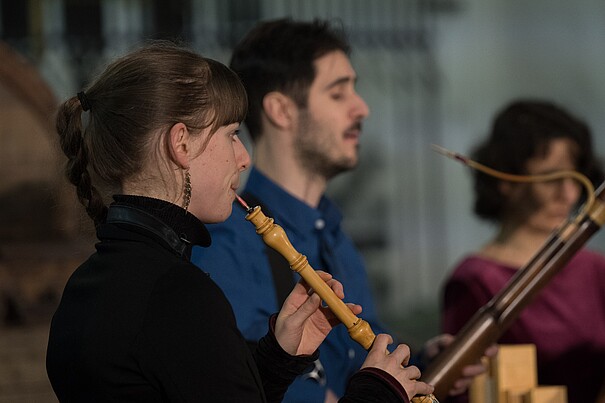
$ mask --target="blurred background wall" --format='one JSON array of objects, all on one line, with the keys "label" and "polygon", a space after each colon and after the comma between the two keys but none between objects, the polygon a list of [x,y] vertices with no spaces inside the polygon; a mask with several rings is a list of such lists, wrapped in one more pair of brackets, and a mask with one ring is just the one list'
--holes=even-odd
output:
[{"label": "blurred background wall", "polygon": [[[359,168],[336,179],[329,191],[345,212],[345,225],[365,256],[381,316],[414,347],[438,332],[438,308],[441,282],[458,259],[484,242],[494,230],[473,217],[470,175],[466,168],[431,152],[430,144],[435,143],[465,154],[487,133],[491,117],[507,102],[519,96],[550,98],[584,118],[594,130],[597,153],[605,156],[605,116],[601,111],[605,102],[605,3],[598,0],[508,0],[85,0],[0,0],[0,141],[0,360],[0,401],[17,401],[17,396],[38,393],[36,401],[50,400],[42,366],[48,320],[65,281],[77,261],[91,249],[93,241],[90,227],[61,176],[61,163],[52,126],[53,105],[75,94],[109,60],[152,38],[179,39],[207,56],[228,64],[231,48],[257,20],[286,16],[307,20],[317,17],[337,20],[344,27],[353,46],[352,62],[359,76],[358,89],[371,108],[362,139],[362,159]],[[589,245],[605,253],[605,235],[599,233]],[[18,329],[38,330],[31,340],[19,336]],[[17,362],[15,350],[31,357],[24,365]],[[20,351],[14,343],[25,342]]]}]

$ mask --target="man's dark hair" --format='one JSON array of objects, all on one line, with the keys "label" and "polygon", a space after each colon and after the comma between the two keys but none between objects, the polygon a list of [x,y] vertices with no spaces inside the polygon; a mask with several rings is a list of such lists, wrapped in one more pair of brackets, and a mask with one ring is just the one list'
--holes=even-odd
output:
[{"label": "man's dark hair", "polygon": [[[489,137],[473,151],[472,158],[478,162],[498,170],[514,174],[527,174],[527,160],[536,157],[545,157],[552,139],[567,139],[576,145],[574,159],[576,170],[589,178],[597,186],[603,181],[604,175],[594,155],[590,129],[585,123],[559,106],[549,102],[538,100],[518,100],[509,104],[498,113],[494,120]],[[487,175],[479,171],[474,171],[475,204],[473,209],[479,217],[494,221],[502,220],[505,211],[506,199],[499,190],[498,184],[501,180]]]},{"label": "man's dark hair", "polygon": [[314,61],[330,52],[339,50],[349,55],[350,47],[341,28],[336,29],[328,21],[316,20],[309,22],[298,22],[287,18],[262,22],[250,31],[235,48],[229,65],[241,78],[248,94],[249,108],[245,122],[253,140],[257,139],[261,131],[262,102],[265,95],[272,91],[279,91],[291,97],[300,108],[306,107],[309,88],[315,77]]}]

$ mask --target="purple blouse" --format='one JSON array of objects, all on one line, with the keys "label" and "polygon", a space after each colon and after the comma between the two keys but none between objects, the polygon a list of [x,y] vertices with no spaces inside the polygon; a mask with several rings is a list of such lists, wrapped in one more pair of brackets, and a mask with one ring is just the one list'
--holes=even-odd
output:
[{"label": "purple blouse", "polygon": [[[525,308],[517,319],[497,342],[504,344],[532,343],[536,345],[538,364],[538,380],[540,385],[567,385],[569,403],[594,402],[605,382],[605,257],[589,250],[581,250],[572,259],[537,295],[532,303]],[[479,308],[484,305],[507,284],[518,269],[482,257],[468,256],[457,266],[446,283],[444,291],[442,327],[445,332],[456,334]]]}]

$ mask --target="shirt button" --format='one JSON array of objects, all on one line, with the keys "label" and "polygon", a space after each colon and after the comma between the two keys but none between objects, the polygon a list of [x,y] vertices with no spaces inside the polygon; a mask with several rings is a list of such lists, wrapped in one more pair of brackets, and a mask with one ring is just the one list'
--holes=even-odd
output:
[{"label": "shirt button", "polygon": [[315,221],[315,229],[320,230],[322,230],[325,226],[325,222],[324,220],[320,218]]},{"label": "shirt button", "polygon": [[349,359],[352,360],[354,359],[356,354],[354,349],[349,349],[348,352]]}]

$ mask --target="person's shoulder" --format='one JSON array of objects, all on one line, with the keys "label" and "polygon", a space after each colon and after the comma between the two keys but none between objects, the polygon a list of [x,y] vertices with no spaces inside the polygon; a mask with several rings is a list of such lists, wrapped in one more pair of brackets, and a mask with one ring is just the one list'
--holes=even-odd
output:
[{"label": "person's shoulder", "polygon": [[474,254],[463,257],[451,273],[451,279],[472,278],[481,278],[492,275],[495,270],[500,271],[507,268],[505,266],[493,260]]},{"label": "person's shoulder", "polygon": [[471,254],[463,257],[458,263],[455,267],[453,271],[454,273],[461,272],[470,272],[474,271],[479,270],[489,264],[491,263],[485,258],[475,254]]},{"label": "person's shoulder", "polygon": [[599,252],[589,249],[585,248],[577,252],[573,259],[574,262],[579,263],[580,266],[584,266],[589,265],[597,268],[600,270],[605,270],[605,255]]},{"label": "person's shoulder", "polygon": [[174,294],[186,295],[184,294],[196,295],[203,299],[213,299],[218,294],[223,294],[220,289],[207,273],[201,270],[190,262],[184,260],[170,266],[163,274],[157,278],[153,290],[156,293],[169,295]]},{"label": "person's shoulder", "polygon": [[156,334],[155,328],[160,328],[159,333],[165,333],[169,329],[174,332],[186,331],[193,335],[203,333],[202,327],[213,329],[223,328],[229,322],[234,321],[232,308],[220,287],[204,272],[188,262],[184,261],[171,266],[164,274],[156,279],[145,301],[144,314],[144,329],[152,334]]}]

